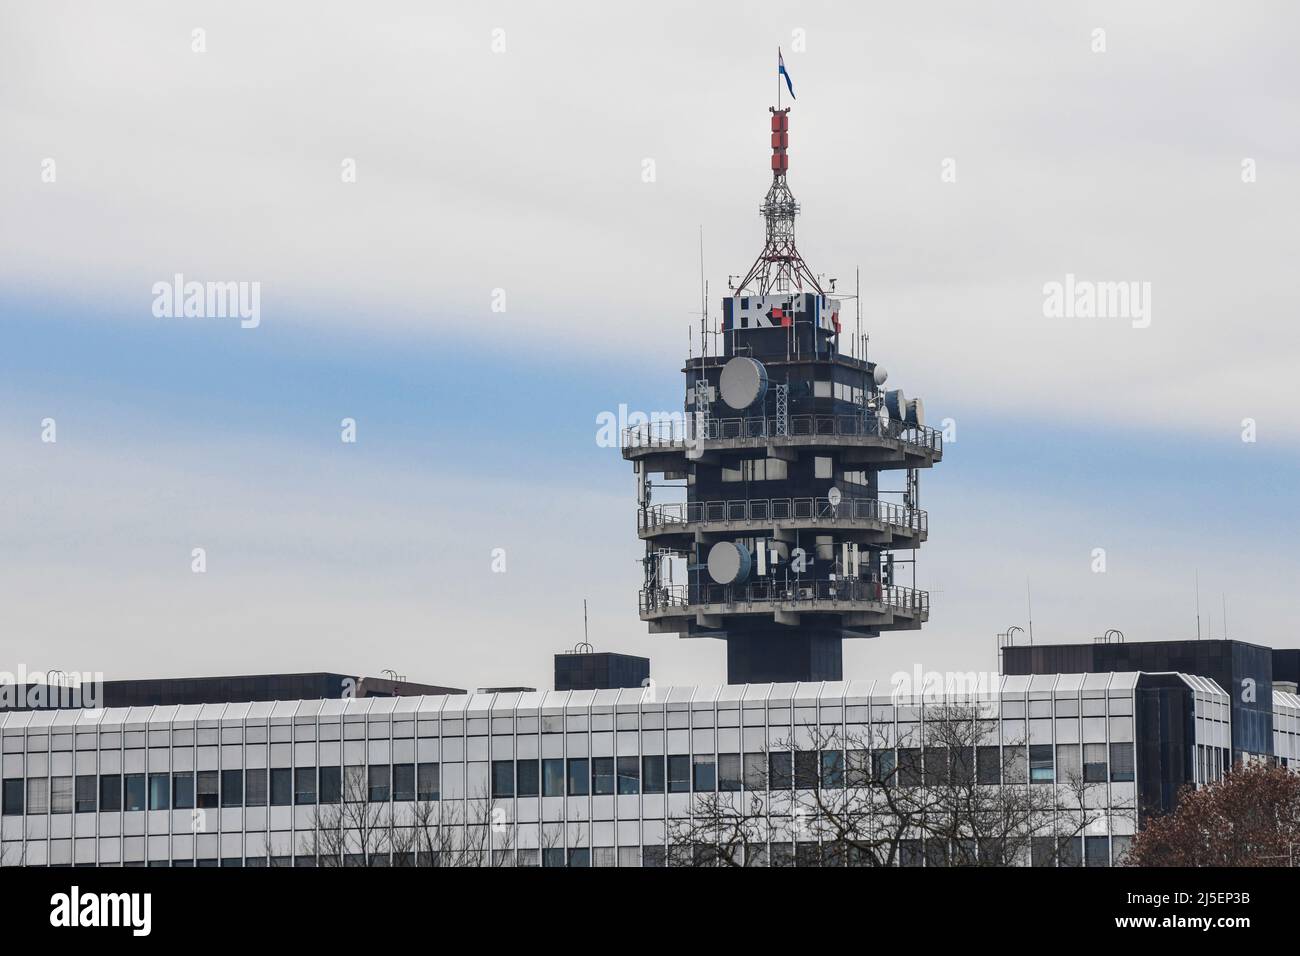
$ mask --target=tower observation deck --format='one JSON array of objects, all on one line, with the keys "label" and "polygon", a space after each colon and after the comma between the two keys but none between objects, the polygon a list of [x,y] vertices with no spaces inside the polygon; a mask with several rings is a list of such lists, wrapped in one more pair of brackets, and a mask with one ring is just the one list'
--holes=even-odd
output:
[{"label": "tower observation deck", "polygon": [[[634,465],[638,491],[637,530],[646,545],[638,613],[653,632],[726,640],[729,683],[842,680],[842,642],[846,638],[879,636],[884,631],[918,629],[929,617],[929,594],[914,587],[915,551],[928,535],[927,515],[918,505],[919,472],[942,459],[942,435],[924,425],[922,402],[883,388],[888,374],[876,363],[841,352],[841,301],[811,272],[796,248],[794,226],[799,207],[788,185],[789,109],[771,109],[772,182],[761,209],[766,231],[764,248],[745,276],[722,301],[722,328],[714,330],[715,352],[687,358],[685,415],[626,428],[622,436],[622,455]],[[903,488],[881,490],[882,474],[888,471]],[[913,586],[903,586],[901,566],[911,561]]]}]

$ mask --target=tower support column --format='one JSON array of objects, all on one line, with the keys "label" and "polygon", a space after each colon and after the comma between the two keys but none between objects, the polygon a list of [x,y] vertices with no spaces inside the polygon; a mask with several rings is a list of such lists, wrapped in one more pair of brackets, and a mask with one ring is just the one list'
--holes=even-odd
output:
[{"label": "tower support column", "polygon": [[836,631],[782,627],[778,629],[746,632],[727,639],[728,684],[834,681],[843,680],[842,636]]}]

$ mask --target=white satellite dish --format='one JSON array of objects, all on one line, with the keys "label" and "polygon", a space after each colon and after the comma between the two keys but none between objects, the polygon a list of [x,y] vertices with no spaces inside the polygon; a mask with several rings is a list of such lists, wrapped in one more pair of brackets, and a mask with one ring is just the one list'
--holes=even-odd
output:
[{"label": "white satellite dish", "polygon": [[742,410],[751,406],[765,396],[768,384],[767,370],[758,360],[745,356],[735,356],[724,365],[720,376],[719,385],[722,399],[731,409]]},{"label": "white satellite dish", "polygon": [[749,577],[752,561],[749,550],[741,543],[729,541],[722,541],[713,545],[708,553],[707,565],[710,576],[719,584],[728,584],[740,582]]},{"label": "white satellite dish", "polygon": [[836,487],[832,487],[828,493],[828,501],[832,507],[838,507],[842,500],[842,492]]},{"label": "white satellite dish", "polygon": [[877,365],[873,371],[873,377],[874,383],[878,386],[884,385],[888,378],[888,372],[883,366]]},{"label": "white satellite dish", "polygon": [[920,426],[924,426],[924,408],[923,401],[918,398],[907,401],[907,411],[906,422],[911,425]]}]

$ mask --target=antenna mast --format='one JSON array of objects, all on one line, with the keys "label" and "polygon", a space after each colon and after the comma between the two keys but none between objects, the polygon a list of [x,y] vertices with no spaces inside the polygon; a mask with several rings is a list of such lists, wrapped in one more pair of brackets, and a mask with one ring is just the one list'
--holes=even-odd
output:
[{"label": "antenna mast", "polygon": [[699,252],[700,268],[701,316],[700,321],[701,325],[702,359],[707,356],[706,320],[707,314],[707,284],[705,279],[703,233],[702,223],[699,228]]},{"label": "antenna mast", "polygon": [[[823,291],[816,278],[802,258],[795,245],[795,219],[800,209],[787,184],[790,108],[769,108],[771,113],[772,174],[774,179],[759,210],[765,221],[766,239],[764,249],[735,290],[735,295],[744,295],[752,282],[751,294],[765,296],[773,292],[803,291],[806,286],[820,295]],[[781,77],[778,73],[778,103]]]},{"label": "antenna mast", "polygon": [[1201,625],[1199,599],[1199,568],[1194,572],[1195,576],[1195,592],[1196,612],[1197,634],[1197,640],[1201,640]]}]

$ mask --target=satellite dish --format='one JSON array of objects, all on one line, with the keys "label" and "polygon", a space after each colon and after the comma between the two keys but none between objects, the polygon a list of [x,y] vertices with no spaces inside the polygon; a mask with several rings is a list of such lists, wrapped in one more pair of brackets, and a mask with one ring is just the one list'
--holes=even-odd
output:
[{"label": "satellite dish", "polygon": [[907,401],[907,411],[906,420],[907,424],[917,426],[925,426],[923,401],[918,398]]},{"label": "satellite dish", "polygon": [[752,561],[749,550],[741,543],[724,540],[713,545],[709,552],[707,562],[708,570],[714,581],[720,584],[740,583],[749,577]]},{"label": "satellite dish", "polygon": [[874,383],[878,386],[884,385],[888,378],[888,372],[883,366],[877,365],[873,371],[873,377]]},{"label": "satellite dish", "polygon": [[842,492],[836,487],[832,487],[828,493],[828,501],[832,507],[838,507],[842,500]]},{"label": "satellite dish", "polygon": [[767,371],[761,362],[746,356],[737,356],[729,360],[724,366],[720,376],[719,385],[722,399],[731,409],[742,410],[761,400],[765,396],[768,385]]},{"label": "satellite dish", "polygon": [[907,403],[904,394],[902,390],[892,390],[885,393],[885,406],[888,410],[891,418],[897,419],[901,421],[906,419],[907,413]]}]

